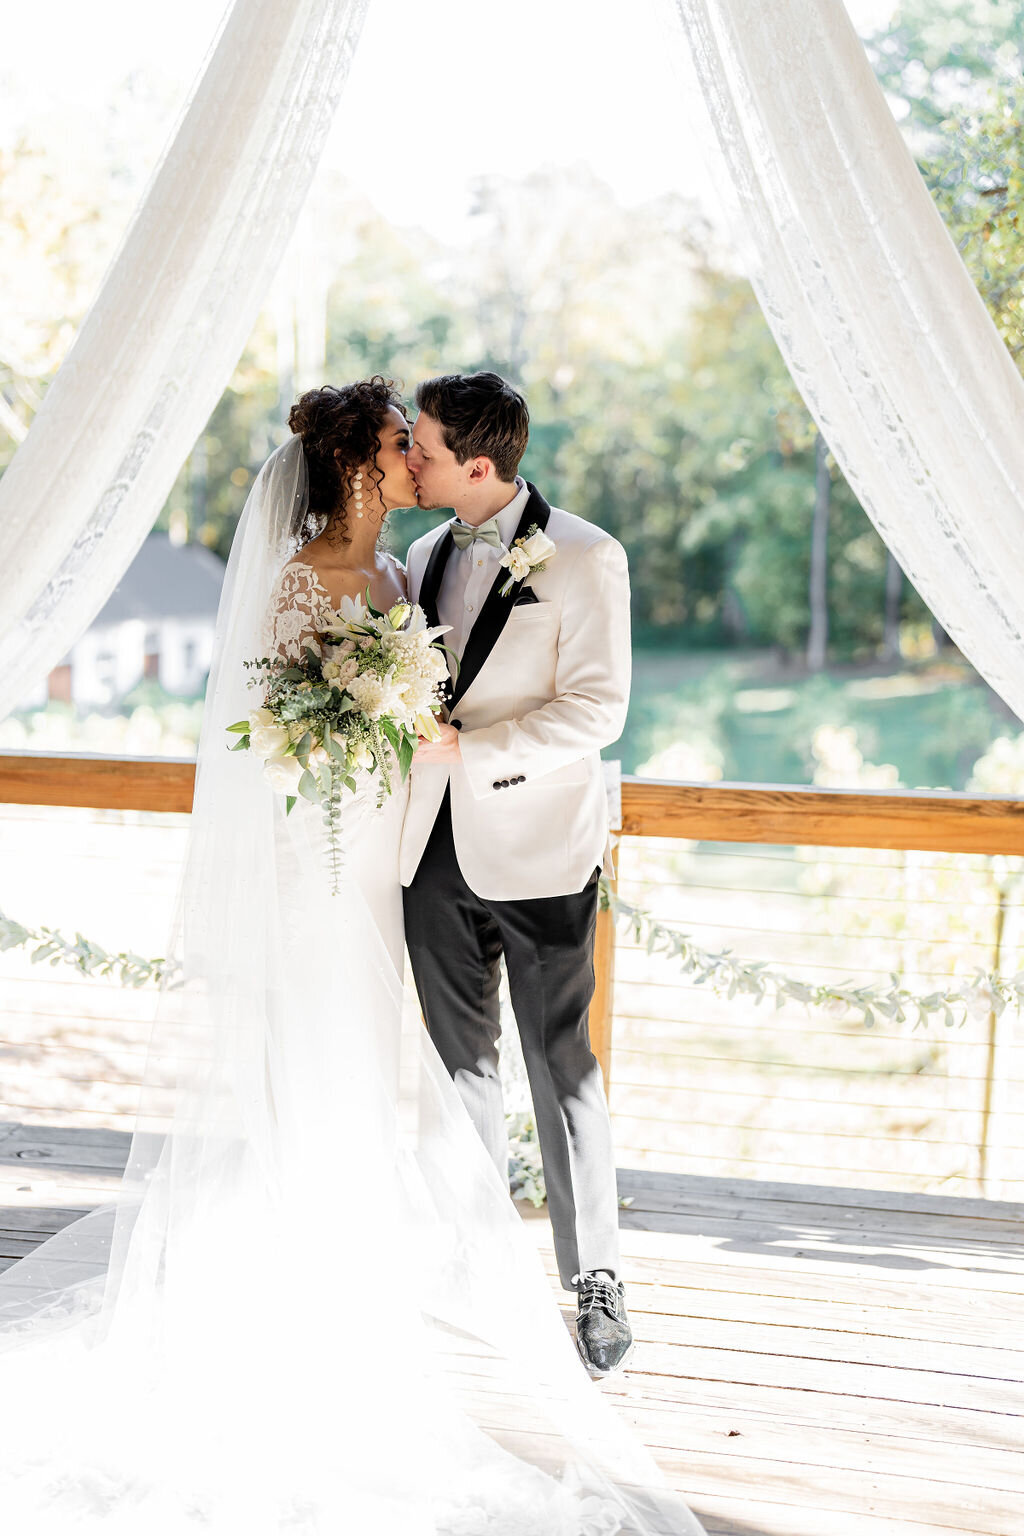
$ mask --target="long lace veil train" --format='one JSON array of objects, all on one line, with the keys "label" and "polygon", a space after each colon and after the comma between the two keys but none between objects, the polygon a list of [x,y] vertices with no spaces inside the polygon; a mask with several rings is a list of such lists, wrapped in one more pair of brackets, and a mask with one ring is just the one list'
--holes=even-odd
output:
[{"label": "long lace veil train", "polygon": [[[0,1277],[0,1387],[19,1412],[9,1416],[0,1468],[0,1519],[33,1535],[201,1532],[214,1536],[363,1531],[381,1536],[693,1536],[701,1528],[582,1369],[520,1220],[421,1024],[402,1009],[402,982],[352,878],[331,896],[312,811],[287,818],[250,754],[228,752],[224,728],[254,706],[243,662],[257,655],[276,575],[294,548],[307,500],[301,439],[294,437],[267,460],[247,501],[227,567],[200,744],[195,801],[171,954],[179,969],[161,993],[128,1167],[117,1201],[77,1221]],[[348,821],[374,811],[353,801]]]}]

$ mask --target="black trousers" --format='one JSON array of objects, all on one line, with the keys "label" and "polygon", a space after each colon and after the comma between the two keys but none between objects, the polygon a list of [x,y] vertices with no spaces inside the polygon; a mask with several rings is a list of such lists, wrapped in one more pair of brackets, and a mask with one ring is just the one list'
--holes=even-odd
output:
[{"label": "black trousers", "polygon": [[598,870],[581,892],[539,899],[496,901],[482,899],[468,887],[457,861],[452,832],[449,796],[447,792],[416,874],[404,894],[406,939],[420,1002],[429,1033],[502,1177],[508,1179],[508,1147],[498,1066],[500,957],[504,955],[534,1106],[561,1282],[570,1290],[574,1274],[595,1268],[619,1272],[618,1211],[611,1129],[600,1069],[589,1045],[588,1012],[594,988],[593,951],[596,920]]}]

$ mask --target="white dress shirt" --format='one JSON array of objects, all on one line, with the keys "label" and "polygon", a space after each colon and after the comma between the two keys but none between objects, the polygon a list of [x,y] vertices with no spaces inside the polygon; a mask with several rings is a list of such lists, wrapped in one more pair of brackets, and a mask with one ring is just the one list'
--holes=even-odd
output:
[{"label": "white dress shirt", "polygon": [[[501,568],[499,564],[503,551],[484,541],[475,540],[464,549],[454,548],[449,557],[438,596],[438,612],[440,623],[452,626],[451,631],[442,641],[461,659],[472,627]],[[515,496],[496,516],[499,535],[507,549],[513,540],[529,496],[529,489],[522,477],[517,476],[515,482],[518,488]]]}]

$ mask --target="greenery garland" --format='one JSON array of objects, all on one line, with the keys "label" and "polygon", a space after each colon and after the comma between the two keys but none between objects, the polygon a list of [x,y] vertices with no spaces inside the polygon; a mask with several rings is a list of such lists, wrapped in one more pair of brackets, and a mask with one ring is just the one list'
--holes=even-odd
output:
[{"label": "greenery garland", "polygon": [[138,988],[152,982],[159,984],[167,976],[173,974],[176,967],[162,957],[148,959],[127,951],[111,953],[76,931],[74,943],[57,930],[42,926],[37,929],[30,929],[0,913],[0,952],[35,944],[30,957],[33,963],[48,961],[51,966],[67,964],[87,975],[109,976],[116,973],[122,985]]},{"label": "greenery garland", "polygon": [[[943,989],[922,995],[911,992],[894,972],[888,981],[865,985],[804,982],[771,967],[767,962],[742,960],[728,950],[712,952],[696,944],[690,936],[653,918],[650,913],[618,896],[606,876],[599,883],[599,904],[648,951],[678,962],[684,974],[730,999],[739,996],[751,998],[756,1005],[772,1000],[777,1011],[789,1000],[821,1010],[835,1020],[856,1012],[868,1029],[883,1021],[903,1024],[911,1020],[916,1029],[939,1017],[948,1029],[964,1023],[968,1017],[982,1018],[1024,1005],[1024,970],[1009,978],[981,969]],[[35,944],[30,956],[34,963],[67,964],[86,975],[117,976],[123,985],[138,988],[152,982],[158,985],[175,971],[164,957],[146,958],[129,951],[109,952],[77,931],[73,942],[58,931],[44,926],[34,930],[0,914],[0,952]]]},{"label": "greenery garland", "polygon": [[883,1021],[905,1023],[911,1018],[916,1029],[939,1017],[948,1029],[968,1019],[998,1016],[1010,1005],[1019,1011],[1024,1003],[1024,970],[1009,978],[979,968],[968,978],[957,981],[947,988],[919,996],[903,986],[897,973],[891,973],[889,982],[862,986],[808,983],[785,975],[762,961],[742,961],[727,950],[713,952],[700,947],[688,935],[654,919],[648,912],[619,898],[606,876],[599,883],[601,909],[611,911],[613,921],[626,927],[649,954],[659,953],[677,961],[684,973],[730,999],[738,995],[752,998],[756,1006],[773,999],[776,1011],[792,1000],[821,1010],[835,1020],[857,1012],[868,1029]]}]

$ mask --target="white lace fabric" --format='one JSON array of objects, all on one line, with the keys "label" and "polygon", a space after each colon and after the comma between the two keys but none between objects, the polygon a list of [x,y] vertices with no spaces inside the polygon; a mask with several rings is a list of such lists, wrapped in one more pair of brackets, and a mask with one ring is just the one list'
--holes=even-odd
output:
[{"label": "white lace fabric", "polygon": [[312,565],[297,559],[290,562],[282,569],[272,595],[262,633],[261,654],[272,658],[293,660],[301,658],[306,647],[321,655],[320,635],[326,615],[332,610],[331,598]]}]

